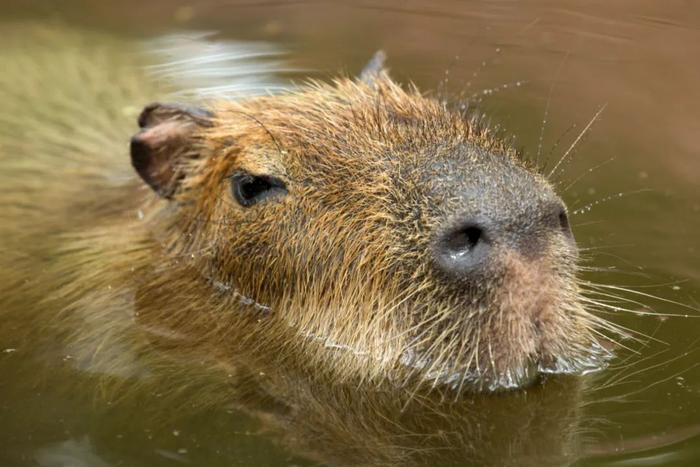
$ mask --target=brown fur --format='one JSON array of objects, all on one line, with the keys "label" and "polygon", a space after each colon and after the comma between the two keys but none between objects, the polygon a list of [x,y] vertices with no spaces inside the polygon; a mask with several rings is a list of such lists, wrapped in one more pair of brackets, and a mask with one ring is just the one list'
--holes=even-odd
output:
[{"label": "brown fur", "polygon": [[[554,371],[570,371],[594,353],[593,320],[578,303],[573,254],[556,238],[551,238],[544,257],[533,260],[507,256],[502,259],[505,274],[482,280],[477,296],[455,291],[434,274],[428,254],[430,239],[442,218],[438,202],[448,206],[453,201],[433,198],[421,184],[427,161],[447,157],[462,144],[477,148],[524,171],[516,156],[476,119],[453,112],[414,89],[405,91],[383,74],[370,85],[342,79],[331,85],[314,83],[292,94],[239,102],[214,103],[209,109],[215,116],[212,125],[195,136],[198,157],[187,162],[186,177],[167,218],[159,205],[146,220],[164,243],[167,256],[176,255],[192,272],[186,274],[224,285],[272,310],[259,318],[278,329],[262,335],[250,330],[255,340],[277,348],[276,341],[311,367],[332,370],[338,377],[401,382],[414,375],[433,384],[457,375],[477,386],[488,380],[496,387],[516,382],[529,365],[545,362]],[[237,206],[228,193],[227,177],[241,168],[253,174],[271,174],[289,181],[290,195],[279,201],[247,209]],[[238,307],[225,296],[205,306],[219,310]],[[543,179],[532,173],[530,184],[543,193],[551,190]]]},{"label": "brown fur", "polygon": [[[184,353],[206,354],[226,366],[241,348],[253,358],[262,358],[341,382],[357,382],[374,387],[386,385],[411,389],[448,385],[455,389],[497,389],[527,384],[534,372],[575,372],[599,366],[598,322],[580,303],[576,281],[576,252],[556,235],[542,234],[546,247],[536,259],[505,250],[497,257],[492,274],[476,286],[464,287],[437,274],[429,254],[435,232],[456,210],[461,199],[444,188],[445,180],[431,173],[432,163],[455,163],[468,180],[471,163],[496,180],[512,175],[526,184],[527,192],[514,192],[511,197],[530,196],[536,201],[552,195],[550,184],[530,168],[478,118],[455,111],[412,88],[404,89],[381,72],[369,83],[342,78],[330,84],[312,83],[284,95],[205,103],[212,116],[210,124],[190,129],[176,171],[184,176],[169,200],[158,198],[133,178],[104,185],[114,162],[87,167],[97,148],[81,146],[80,170],[53,180],[47,193],[15,185],[3,222],[14,247],[36,243],[50,231],[58,231],[48,247],[26,252],[13,259],[17,273],[6,282],[23,301],[36,296],[35,289],[50,290],[44,301],[67,331],[73,348],[90,348],[90,360],[106,352],[104,342],[121,343],[138,357],[161,343]],[[239,207],[231,197],[228,178],[239,169],[255,174],[268,174],[287,181],[288,196],[248,208]],[[51,177],[56,160],[47,157],[31,165],[37,177]],[[36,258],[45,256],[44,274],[28,279],[20,271],[36,269]],[[117,155],[124,167],[127,155],[112,143],[100,149]],[[515,215],[505,198],[487,201]]]},{"label": "brown fur", "polygon": [[[577,459],[581,380],[564,377],[545,385],[483,398],[470,392],[525,386],[537,371],[577,372],[600,364],[595,336],[607,325],[583,309],[577,284],[576,249],[553,230],[531,233],[541,242],[536,254],[499,247],[488,276],[475,283],[442,276],[436,269],[430,249],[437,231],[461,212],[464,187],[484,179],[482,198],[489,213],[507,218],[536,217],[543,202],[554,197],[550,184],[475,116],[457,112],[411,87],[403,88],[375,68],[366,83],[344,78],[332,83],[314,83],[280,96],[202,103],[211,117],[182,128],[178,113],[152,116],[141,136],[171,150],[158,153],[158,166],[174,170],[148,172],[157,195],[129,168],[127,140],[135,132],[139,106],[164,94],[142,71],[142,64],[124,40],[62,28],[23,24],[7,28],[0,54],[0,120],[0,342],[3,360],[23,368],[7,379],[20,397],[7,404],[38,409],[64,390],[76,406],[60,419],[98,414],[89,439],[109,451],[123,433],[144,457],[154,452],[142,429],[157,425],[172,436],[163,420],[208,408],[206,425],[222,418],[231,404],[264,421],[293,450],[334,465],[567,465]],[[231,198],[228,176],[240,169],[284,179],[289,194],[245,209]],[[102,393],[115,409],[107,415],[88,408],[79,395]],[[218,431],[213,452],[233,434]],[[34,377],[48,382],[43,391],[36,390]]]}]

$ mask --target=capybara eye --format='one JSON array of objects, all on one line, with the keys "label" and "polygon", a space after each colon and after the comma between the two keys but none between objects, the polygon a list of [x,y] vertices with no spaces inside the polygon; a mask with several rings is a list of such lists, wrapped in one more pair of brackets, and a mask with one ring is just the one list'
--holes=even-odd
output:
[{"label": "capybara eye", "polygon": [[257,176],[244,172],[236,172],[230,179],[232,195],[239,204],[244,207],[249,207],[261,201],[272,197],[286,194],[287,190],[284,182],[276,178],[268,176]]}]

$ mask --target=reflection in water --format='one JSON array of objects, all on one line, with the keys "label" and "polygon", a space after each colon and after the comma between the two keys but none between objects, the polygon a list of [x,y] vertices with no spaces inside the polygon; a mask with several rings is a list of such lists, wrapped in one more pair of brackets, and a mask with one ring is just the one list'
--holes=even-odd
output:
[{"label": "reflection in water", "polygon": [[299,71],[286,65],[282,60],[282,52],[270,44],[243,42],[229,42],[216,39],[213,34],[191,33],[167,35],[150,41],[143,46],[153,57],[155,64],[146,67],[150,79],[168,82],[174,90],[171,94],[172,98],[178,100],[190,98],[206,99],[214,97],[219,98],[235,98],[246,96],[266,94],[279,90],[289,89],[290,85],[283,82],[278,78],[281,73]]},{"label": "reflection in water", "polygon": [[42,448],[37,451],[35,458],[37,464],[41,467],[61,467],[65,466],[84,467],[108,467],[109,465],[94,453],[94,449],[91,444],[88,438],[86,437],[78,440],[71,439]]},{"label": "reflection in water", "polygon": [[[0,371],[12,377],[0,382],[4,428],[0,430],[1,460],[8,465],[65,465],[69,459],[77,465],[174,465],[266,465],[327,463],[333,465],[463,465],[469,460],[474,465],[602,465],[622,450],[630,461],[693,463],[699,457],[695,427],[700,407],[700,382],[696,365],[698,324],[691,320],[623,315],[615,320],[651,338],[645,348],[634,342],[622,342],[642,355],[623,355],[607,373],[582,380],[553,380],[524,392],[455,401],[437,394],[409,399],[388,389],[367,395],[274,366],[259,355],[240,355],[247,364],[224,369],[198,354],[185,358],[173,355],[168,332],[127,316],[111,322],[106,334],[134,330],[133,338],[157,342],[162,355],[148,364],[121,341],[102,347],[73,342],[66,349],[52,340],[35,340],[36,331],[51,335],[34,321],[43,309],[24,310],[28,303],[38,303],[46,291],[36,289],[34,297],[2,300],[13,312],[0,329]],[[561,58],[570,52],[554,91],[545,136],[545,155],[571,122],[579,122],[553,154],[561,154],[600,106],[609,103],[600,121],[564,168],[562,187],[576,209],[617,193],[650,188],[654,191],[602,203],[573,217],[575,233],[591,258],[591,278],[600,283],[617,284],[693,306],[700,273],[696,239],[698,224],[697,110],[683,102],[696,101],[697,67],[690,65],[697,36],[690,18],[663,18],[652,7],[641,6],[634,20],[611,11],[580,11],[573,7],[539,4],[526,11],[476,4],[472,10],[446,1],[429,8],[342,8],[346,16],[339,24],[324,7],[228,8],[204,2],[172,16],[190,28],[205,27],[230,31],[231,20],[242,24],[233,36],[290,41],[304,50],[297,66],[280,62],[271,46],[256,42],[248,51],[266,55],[269,74],[260,81],[244,81],[251,88],[282,85],[275,72],[291,73],[300,68],[331,69],[360,62],[378,46],[388,48],[395,68],[433,86],[448,68],[447,91],[461,92],[473,70],[480,70],[468,92],[515,80],[532,81],[531,85],[496,93],[482,105],[520,135],[525,146],[536,151],[545,101]],[[3,99],[0,154],[42,154],[50,144],[66,143],[52,119],[82,102],[64,102],[57,91],[48,96],[45,88],[32,100]],[[32,49],[27,39],[36,27],[26,23],[12,26],[17,43],[0,51],[0,61],[13,52],[26,57],[25,89],[37,88],[31,60],[71,49],[100,61],[139,71],[150,59],[130,53],[140,41],[110,34],[58,29],[65,46],[54,40],[51,47]],[[157,67],[146,77],[136,72],[118,107],[106,102],[102,118],[85,109],[64,127],[79,130],[89,121],[94,140],[79,140],[86,152],[123,143],[140,104],[172,91],[173,83],[148,88],[142,83],[161,78]],[[108,29],[110,16],[131,18],[139,32],[170,27],[162,5],[149,16],[150,5],[115,13],[110,6],[95,7]],[[692,315],[694,311],[631,292],[623,306],[637,310]],[[50,87],[81,86],[94,95],[101,91],[67,72]],[[60,239],[48,238],[44,244],[30,247],[49,264]],[[86,306],[80,328],[101,327],[101,311]],[[173,380],[158,378],[160,365],[187,368]],[[578,176],[613,157],[617,160],[577,181]],[[25,244],[9,244],[9,257],[27,249]],[[189,80],[186,66],[168,72]],[[124,296],[121,308],[134,308],[134,297]],[[140,27],[132,14],[148,19],[150,28]],[[614,263],[627,273],[597,269]],[[0,279],[10,281],[16,271],[2,270]],[[42,180],[38,189],[50,190],[54,180]],[[74,223],[89,222],[89,216],[76,213]],[[95,386],[105,394],[92,403]],[[72,22],[85,14],[65,12]],[[485,68],[477,64],[482,58],[493,56]],[[213,81],[219,64],[209,63]],[[27,133],[48,138],[16,138]],[[57,32],[40,27],[48,37]],[[262,25],[259,31],[242,23]]]}]

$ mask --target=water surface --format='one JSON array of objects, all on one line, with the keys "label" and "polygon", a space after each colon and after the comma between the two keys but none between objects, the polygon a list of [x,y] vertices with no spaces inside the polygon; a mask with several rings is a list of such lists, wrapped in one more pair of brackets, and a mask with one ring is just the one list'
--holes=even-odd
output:
[{"label": "water surface", "polygon": [[[699,465],[700,461],[700,318],[700,251],[697,238],[700,234],[700,87],[700,6],[687,2],[624,1],[620,2],[531,1],[527,2],[446,1],[348,2],[134,1],[106,2],[73,0],[65,2],[9,1],[0,14],[0,30],[48,23],[86,37],[97,33],[127,47],[182,31],[215,31],[217,40],[265,42],[286,49],[284,79],[307,76],[324,79],[339,73],[354,73],[380,47],[388,53],[391,72],[399,80],[448,96],[461,96],[475,102],[530,155],[548,160],[571,211],[574,231],[591,271],[586,274],[592,281],[627,288],[625,307],[642,313],[611,312],[610,319],[638,332],[643,342],[626,342],[609,369],[586,378],[582,400],[577,402],[576,441],[562,449],[567,455],[549,457],[539,448],[513,465],[573,464],[583,466]],[[54,349],[0,342],[0,464],[5,465],[308,465],[353,463],[348,452],[329,460],[302,451],[263,420],[236,409],[216,410],[171,406],[168,418],[140,416],[162,396],[158,392],[115,410],[75,390],[58,390],[60,380],[90,383],[90,375],[81,374],[68,356]],[[533,390],[530,399],[542,398],[542,405],[555,404],[556,389],[552,399]],[[39,372],[47,372],[50,383],[27,385]],[[534,425],[512,422],[524,430],[535,430]],[[581,133],[602,108],[588,132]],[[500,462],[495,453],[485,461]],[[514,409],[512,417],[528,417]],[[670,316],[646,316],[649,311]]]}]

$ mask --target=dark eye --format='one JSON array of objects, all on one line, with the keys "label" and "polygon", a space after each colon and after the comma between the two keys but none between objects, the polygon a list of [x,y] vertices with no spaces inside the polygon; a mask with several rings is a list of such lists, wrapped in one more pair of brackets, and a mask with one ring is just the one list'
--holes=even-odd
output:
[{"label": "dark eye", "polygon": [[232,195],[239,204],[244,207],[249,207],[263,200],[273,196],[283,195],[287,193],[286,185],[280,180],[276,178],[268,176],[257,176],[242,172],[236,172],[230,179]]}]

